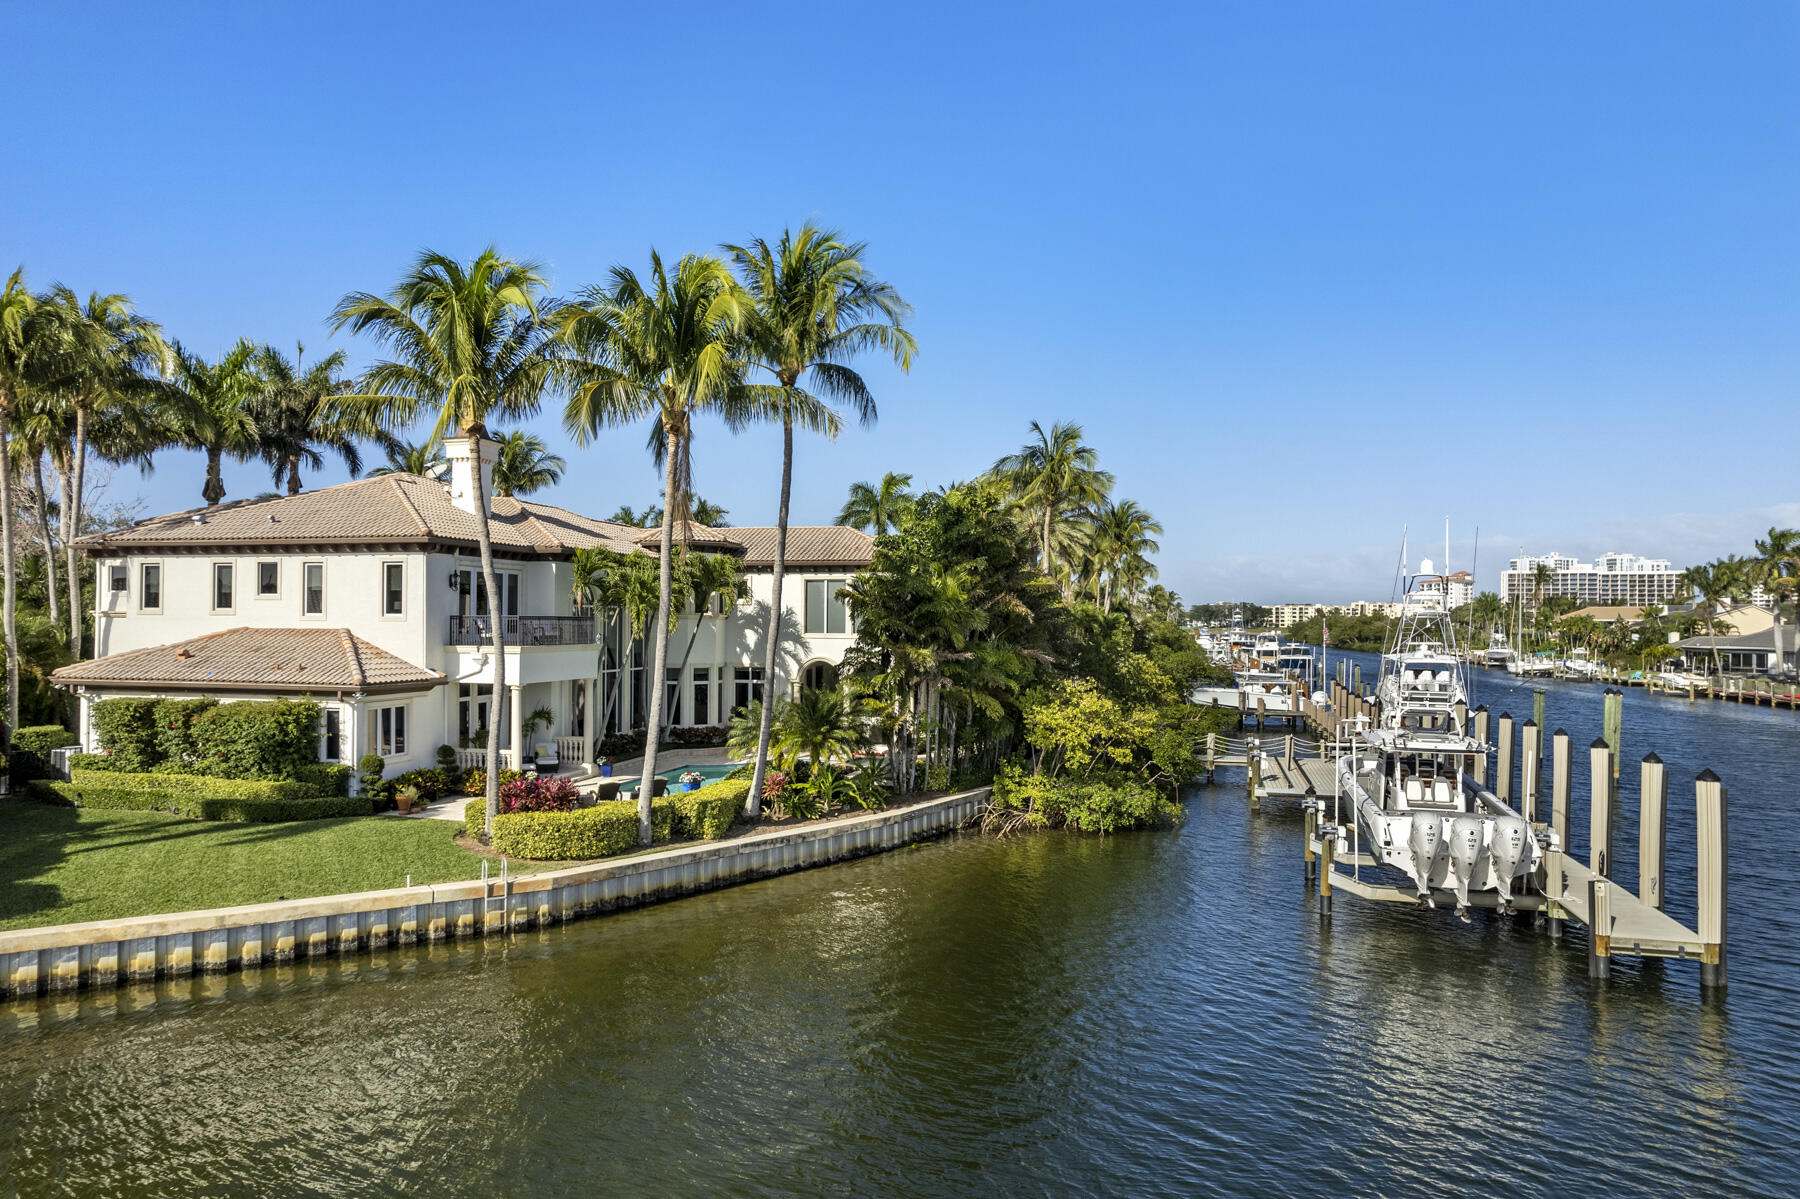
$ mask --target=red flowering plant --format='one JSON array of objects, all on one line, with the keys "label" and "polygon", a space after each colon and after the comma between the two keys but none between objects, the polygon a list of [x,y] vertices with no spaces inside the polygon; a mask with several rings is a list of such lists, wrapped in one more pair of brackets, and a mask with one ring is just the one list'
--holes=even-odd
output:
[{"label": "red flowering plant", "polygon": [[499,789],[498,808],[501,813],[571,811],[577,806],[579,796],[576,788],[570,780],[556,777],[517,778],[504,784]]},{"label": "red flowering plant", "polygon": [[789,778],[783,771],[771,771],[764,777],[763,798],[766,802],[774,802],[779,801],[789,785]]}]

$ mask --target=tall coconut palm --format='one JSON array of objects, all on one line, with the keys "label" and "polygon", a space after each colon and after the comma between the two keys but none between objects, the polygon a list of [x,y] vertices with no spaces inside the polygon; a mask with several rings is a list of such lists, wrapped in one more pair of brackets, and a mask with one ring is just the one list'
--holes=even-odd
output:
[{"label": "tall coconut palm", "polygon": [[171,354],[158,326],[135,311],[128,296],[92,293],[84,301],[66,286],[56,285],[41,299],[41,308],[53,331],[57,377],[45,386],[67,405],[70,427],[62,518],[71,654],[80,658],[83,623],[78,550],[90,424],[97,414],[110,410],[139,424],[158,392],[153,380],[171,366]]},{"label": "tall coconut palm", "polygon": [[1772,595],[1777,635],[1775,674],[1785,675],[1784,640],[1781,630],[1781,614],[1784,603],[1800,589],[1800,529],[1783,529],[1771,527],[1766,538],[1755,540],[1756,557],[1752,560],[1751,575],[1754,582],[1764,587]]},{"label": "tall coconut palm", "polygon": [[1704,620],[1709,632],[1715,673],[1723,673],[1717,642],[1718,628],[1717,613],[1738,585],[1731,569],[1722,562],[1694,565],[1684,571],[1680,580],[1682,584],[1689,587],[1705,613]]},{"label": "tall coconut palm", "polygon": [[493,484],[496,495],[510,497],[528,495],[559,482],[567,466],[566,460],[550,453],[544,439],[534,434],[516,431],[500,437],[498,455],[493,471]]},{"label": "tall coconut palm", "polygon": [[[364,292],[346,293],[331,314],[334,329],[369,335],[394,356],[370,366],[352,393],[334,397],[330,413],[364,435],[396,435],[424,415],[433,415],[432,440],[458,435],[466,437],[475,462],[490,418],[518,419],[532,415],[558,380],[554,305],[545,298],[545,283],[537,263],[503,258],[491,245],[467,263],[426,249],[385,296]],[[494,565],[486,485],[478,468],[474,473],[473,502],[483,586],[488,597],[500,596]],[[506,728],[504,620],[490,621],[496,728]],[[486,737],[484,837],[490,838],[497,808],[499,736]]]},{"label": "tall coconut palm", "polygon": [[[734,614],[739,604],[749,597],[749,587],[742,575],[739,559],[725,554],[683,554],[681,577],[684,591],[691,599],[695,623],[686,641],[676,677],[683,677],[702,626],[709,617],[724,619]],[[712,613],[715,598],[720,601],[718,613]],[[669,714],[665,713],[665,726],[670,724]]]},{"label": "tall coconut palm", "polygon": [[[775,683],[783,617],[783,587],[793,461],[793,434],[796,426],[835,438],[840,421],[830,403],[846,404],[866,426],[876,420],[876,403],[863,377],[848,364],[858,354],[872,350],[887,353],[901,370],[908,370],[917,345],[902,323],[910,309],[892,286],[871,276],[865,262],[866,244],[844,242],[839,234],[808,223],[797,231],[785,230],[773,246],[763,239],[727,247],[750,302],[745,338],[749,360],[774,378],[784,441],[769,617],[765,638],[764,677],[769,688]],[[773,709],[765,703],[747,810],[752,817],[759,813]]]},{"label": "tall coconut palm", "polygon": [[37,391],[27,391],[15,411],[11,426],[10,463],[12,470],[28,478],[27,488],[39,539],[47,587],[48,617],[52,627],[62,628],[62,601],[58,581],[58,543],[51,526],[52,501],[47,487],[44,466],[44,459],[66,443],[66,406]]},{"label": "tall coconut palm", "polygon": [[0,628],[4,635],[6,696],[4,730],[0,730],[6,746],[18,725],[20,656],[17,628],[15,537],[12,502],[11,427],[25,393],[36,381],[41,329],[37,300],[25,286],[22,267],[14,271],[0,293],[0,501],[0,598]]},{"label": "tall coconut palm", "polygon": [[357,432],[353,422],[334,408],[335,397],[353,390],[353,384],[342,374],[348,357],[341,349],[324,356],[308,367],[304,362],[304,345],[298,344],[292,361],[274,347],[260,347],[252,363],[260,384],[250,406],[258,430],[259,454],[272,469],[275,486],[294,496],[302,490],[301,466],[317,471],[325,465],[323,451],[333,451],[353,476],[362,469]]},{"label": "tall coconut palm", "polygon": [[1084,443],[1082,426],[1067,422],[1054,424],[1047,433],[1035,419],[1029,426],[1033,439],[1018,451],[997,461],[992,471],[1007,482],[1014,497],[1023,510],[1032,514],[1039,524],[1039,567],[1047,574],[1053,574],[1052,526],[1059,512],[1096,506],[1106,498],[1113,484],[1113,475],[1098,468],[1098,452]]},{"label": "tall coconut palm", "polygon": [[916,504],[916,498],[910,490],[913,477],[910,473],[886,472],[878,485],[860,481],[851,485],[846,501],[837,518],[839,524],[867,531],[881,537],[899,526]]},{"label": "tall coconut palm", "polygon": [[176,344],[174,348],[175,364],[171,386],[179,401],[164,410],[169,424],[164,435],[174,444],[202,451],[207,456],[202,498],[208,506],[219,504],[227,494],[221,471],[224,458],[245,462],[256,456],[260,442],[250,403],[258,383],[251,365],[259,347],[247,339],[241,339],[214,364]]},{"label": "tall coconut palm", "polygon": [[436,479],[447,473],[448,467],[441,441],[433,438],[422,443],[414,444],[397,441],[387,447],[387,462],[368,471],[366,476],[371,477],[392,474],[410,474]]},{"label": "tall coconut palm", "polygon": [[567,373],[573,385],[565,411],[565,427],[579,444],[587,444],[604,428],[639,421],[654,422],[661,431],[665,502],[658,551],[659,581],[646,728],[646,745],[638,797],[640,843],[651,843],[651,780],[655,775],[668,650],[676,521],[685,529],[691,478],[690,449],[694,418],[711,412],[734,427],[754,417],[755,398],[746,391],[738,346],[747,315],[744,299],[723,262],[710,256],[684,256],[671,274],[653,250],[647,280],[622,265],[612,268],[607,285],[587,288],[561,312],[562,337],[572,356]]},{"label": "tall coconut palm", "polygon": [[1115,503],[1108,500],[1095,509],[1093,518],[1094,534],[1096,601],[1101,603],[1103,610],[1110,612],[1115,592],[1123,583],[1129,591],[1133,583],[1155,577],[1155,567],[1148,562],[1148,556],[1160,548],[1154,537],[1164,532],[1162,525],[1134,501],[1126,500]]},{"label": "tall coconut palm", "polygon": [[697,495],[692,498],[690,509],[693,520],[699,524],[716,528],[728,527],[729,510]]},{"label": "tall coconut palm", "polygon": [[1541,606],[1544,592],[1554,580],[1555,572],[1548,563],[1538,562],[1533,565],[1530,576],[1531,581],[1534,607]]}]

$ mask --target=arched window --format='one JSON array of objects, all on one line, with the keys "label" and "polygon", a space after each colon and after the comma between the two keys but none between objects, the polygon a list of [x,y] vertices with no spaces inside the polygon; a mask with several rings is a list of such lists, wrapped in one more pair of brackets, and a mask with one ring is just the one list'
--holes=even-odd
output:
[{"label": "arched window", "polygon": [[835,689],[838,685],[838,672],[835,666],[827,662],[815,661],[804,668],[801,678],[802,690],[820,690]]}]

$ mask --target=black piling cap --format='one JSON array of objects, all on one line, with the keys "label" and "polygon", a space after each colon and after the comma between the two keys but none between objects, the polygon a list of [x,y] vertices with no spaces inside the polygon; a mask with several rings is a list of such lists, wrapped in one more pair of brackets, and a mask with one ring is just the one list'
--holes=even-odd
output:
[{"label": "black piling cap", "polygon": [[1642,762],[1646,764],[1662,764],[1662,760],[1653,750],[1644,756]]},{"label": "black piling cap", "polygon": [[1488,710],[1487,705],[1481,704],[1474,710],[1477,712],[1486,713]]},{"label": "black piling cap", "polygon": [[1552,733],[1553,738],[1567,738],[1569,735],[1565,729],[1559,727]]},{"label": "black piling cap", "polygon": [[1316,788],[1311,784],[1309,783],[1305,791],[1305,796],[1309,799],[1316,798],[1317,794]]},{"label": "black piling cap", "polygon": [[1590,749],[1609,749],[1610,747],[1607,741],[1603,738],[1597,737],[1590,745]]},{"label": "black piling cap", "polygon": [[1510,720],[1511,718],[1509,712],[1502,712],[1499,717],[1500,720]]},{"label": "black piling cap", "polygon": [[1533,729],[1537,727],[1535,720],[1531,718],[1527,718],[1522,727],[1528,729]]},{"label": "black piling cap", "polygon": [[1719,776],[1709,768],[1702,771],[1696,778],[1696,782],[1716,783],[1721,781]]}]

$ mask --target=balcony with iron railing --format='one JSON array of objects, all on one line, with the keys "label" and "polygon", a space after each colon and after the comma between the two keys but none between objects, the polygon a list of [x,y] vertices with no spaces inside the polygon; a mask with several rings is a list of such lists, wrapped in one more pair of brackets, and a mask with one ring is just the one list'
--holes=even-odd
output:
[{"label": "balcony with iron railing", "polygon": [[[569,646],[593,644],[596,639],[593,616],[505,616],[499,618],[502,643],[507,646]],[[482,646],[491,644],[494,616],[455,616],[449,618],[446,644],[453,646]]]}]

